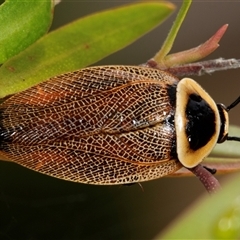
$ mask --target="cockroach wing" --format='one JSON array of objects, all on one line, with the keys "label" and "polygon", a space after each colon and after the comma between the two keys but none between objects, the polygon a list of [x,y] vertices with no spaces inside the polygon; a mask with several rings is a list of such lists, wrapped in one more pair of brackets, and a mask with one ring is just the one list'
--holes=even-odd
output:
[{"label": "cockroach wing", "polygon": [[177,161],[175,151],[175,130],[173,122],[174,107],[169,96],[171,87],[176,85],[178,81],[174,76],[162,71],[141,67],[119,66],[104,66],[88,68],[58,76],[13,96],[0,105],[0,155],[6,159],[16,162],[31,169],[53,176],[67,180],[95,184],[118,184],[144,181],[161,177],[177,170],[182,165]]}]

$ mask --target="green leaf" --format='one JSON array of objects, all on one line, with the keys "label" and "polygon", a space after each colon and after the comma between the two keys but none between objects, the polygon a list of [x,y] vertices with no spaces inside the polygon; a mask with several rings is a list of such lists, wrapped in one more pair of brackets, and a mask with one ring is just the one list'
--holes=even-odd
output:
[{"label": "green leaf", "polygon": [[238,173],[231,178],[223,185],[221,190],[212,196],[206,195],[194,204],[177,219],[165,230],[166,231],[155,238],[156,239],[236,239],[240,239],[240,190],[239,186],[240,178],[240,174]]},{"label": "green leaf", "polygon": [[0,6],[0,58],[0,63],[6,62],[6,60],[20,52],[30,45],[46,33],[50,26],[52,18],[52,4],[51,0],[42,1],[38,0],[32,1],[12,0],[8,0]]},{"label": "green leaf", "polygon": [[[239,142],[231,141],[227,141],[221,144],[217,144],[211,153],[211,156],[231,157],[240,157],[239,144]],[[240,127],[234,126],[230,126],[229,131],[229,136],[240,136]]]},{"label": "green leaf", "polygon": [[1,97],[21,91],[49,78],[65,72],[73,71],[94,63],[128,45],[155,27],[170,15],[174,8],[174,5],[167,3],[150,2],[148,3],[144,2],[114,9],[94,14],[80,19],[45,36],[27,49],[4,64],[0,69],[0,97]]}]

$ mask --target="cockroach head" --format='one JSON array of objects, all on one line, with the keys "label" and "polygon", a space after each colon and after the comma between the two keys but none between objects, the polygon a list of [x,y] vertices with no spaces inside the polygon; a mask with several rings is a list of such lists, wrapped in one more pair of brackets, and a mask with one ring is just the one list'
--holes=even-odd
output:
[{"label": "cockroach head", "polygon": [[217,105],[219,112],[221,120],[221,127],[219,136],[218,141],[218,143],[221,143],[227,140],[232,141],[239,141],[240,143],[240,137],[230,136],[228,136],[228,124],[229,126],[228,112],[237,105],[239,104],[240,100],[240,95],[235,101],[228,106],[226,107],[225,105],[221,104],[217,104]]}]

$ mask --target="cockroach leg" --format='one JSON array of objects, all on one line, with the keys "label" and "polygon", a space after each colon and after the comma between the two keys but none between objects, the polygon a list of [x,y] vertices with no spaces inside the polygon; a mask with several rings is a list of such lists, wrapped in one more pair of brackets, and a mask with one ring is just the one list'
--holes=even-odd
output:
[{"label": "cockroach leg", "polygon": [[216,175],[217,170],[214,168],[206,167],[208,166],[203,166],[203,168],[204,168],[210,172],[210,173],[214,175],[215,173]]}]

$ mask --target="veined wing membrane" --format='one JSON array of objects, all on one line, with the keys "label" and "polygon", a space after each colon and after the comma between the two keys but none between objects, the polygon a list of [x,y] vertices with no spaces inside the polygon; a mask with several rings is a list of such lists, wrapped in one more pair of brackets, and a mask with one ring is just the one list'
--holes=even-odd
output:
[{"label": "veined wing membrane", "polygon": [[165,120],[167,116],[171,115],[173,110],[169,102],[167,89],[168,85],[176,84],[177,80],[172,76],[158,70],[135,67],[115,66],[89,68],[58,76],[14,96],[1,105],[0,109],[1,121],[0,125],[1,131],[1,155],[20,164],[43,173],[73,181],[86,182],[100,184],[124,183],[148,180],[159,177],[177,169],[179,165],[175,160],[171,160],[171,149],[175,133]]}]

